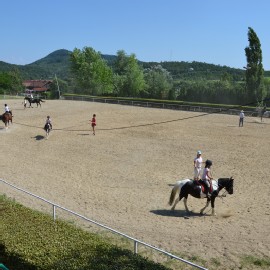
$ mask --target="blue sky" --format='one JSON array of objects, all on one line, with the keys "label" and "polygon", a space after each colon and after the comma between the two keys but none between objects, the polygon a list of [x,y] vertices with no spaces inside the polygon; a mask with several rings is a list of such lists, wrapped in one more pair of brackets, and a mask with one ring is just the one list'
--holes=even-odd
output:
[{"label": "blue sky", "polygon": [[1,28],[0,61],[16,64],[29,64],[46,56],[57,49],[66,49],[71,51],[75,48],[91,47],[103,54],[116,54],[118,50],[123,50],[128,54],[134,53],[139,61],[196,61],[238,68],[243,68],[246,64],[246,60],[244,48],[248,45],[248,27],[252,27],[259,37],[263,54],[263,63],[265,70],[270,70],[270,23],[269,19],[270,9],[270,0],[128,0],[0,0],[1,6],[0,24]]}]

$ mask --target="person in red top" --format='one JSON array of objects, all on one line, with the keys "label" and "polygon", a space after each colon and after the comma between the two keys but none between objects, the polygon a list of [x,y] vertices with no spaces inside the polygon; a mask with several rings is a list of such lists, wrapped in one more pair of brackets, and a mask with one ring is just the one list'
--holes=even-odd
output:
[{"label": "person in red top", "polygon": [[95,135],[95,131],[96,121],[96,114],[93,114],[92,121],[91,119],[91,124],[93,132],[93,135]]}]

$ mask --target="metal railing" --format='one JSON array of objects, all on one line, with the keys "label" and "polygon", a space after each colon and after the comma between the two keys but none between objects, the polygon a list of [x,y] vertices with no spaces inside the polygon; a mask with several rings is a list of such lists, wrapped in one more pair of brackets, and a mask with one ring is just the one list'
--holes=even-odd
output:
[{"label": "metal railing", "polygon": [[208,269],[198,265],[179,257],[174,255],[173,254],[144,242],[132,237],[113,229],[96,221],[95,221],[75,212],[59,205],[46,199],[41,197],[21,188],[14,185],[2,179],[0,179],[0,183],[6,184],[7,185],[15,189],[25,193],[35,198],[43,201],[52,206],[53,219],[55,222],[56,218],[56,209],[58,208],[63,210],[84,220],[88,222],[90,222],[98,226],[110,231],[114,233],[122,236],[130,240],[134,241],[134,253],[138,255],[138,244],[140,244],[154,250],[159,252],[172,258],[185,263],[191,266],[198,268],[199,269],[206,270]]},{"label": "metal railing", "polygon": [[[79,96],[63,96],[62,98],[66,100],[85,101],[105,103],[114,104],[134,106],[142,107],[157,108],[177,110],[197,112],[212,113],[218,113],[234,115],[239,115],[240,109],[232,109],[220,108],[201,106],[187,105],[172,103],[153,102],[147,101],[141,101],[121,99],[113,99],[93,97]],[[245,110],[245,115],[248,116],[256,116],[259,114],[255,111],[249,111]]]}]

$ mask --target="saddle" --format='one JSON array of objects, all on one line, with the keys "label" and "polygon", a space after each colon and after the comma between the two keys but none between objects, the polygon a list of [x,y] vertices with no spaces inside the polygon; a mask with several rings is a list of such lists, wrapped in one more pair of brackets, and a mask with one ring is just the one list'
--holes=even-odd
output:
[{"label": "saddle", "polygon": [[[195,185],[201,186],[201,189],[204,194],[206,189],[205,185],[207,185],[201,180],[193,180],[194,185]],[[210,182],[210,186],[209,191],[211,194],[213,191],[213,189],[212,182]]]},{"label": "saddle", "polygon": [[6,115],[11,115],[9,116],[13,117],[12,111],[7,111],[3,114]]}]

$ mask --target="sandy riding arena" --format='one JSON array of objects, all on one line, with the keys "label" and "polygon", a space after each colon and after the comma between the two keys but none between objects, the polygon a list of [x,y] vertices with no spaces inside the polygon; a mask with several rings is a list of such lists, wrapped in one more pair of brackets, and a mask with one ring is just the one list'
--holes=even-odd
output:
[{"label": "sandy riding arena", "polygon": [[[270,119],[263,119],[262,124],[259,118],[246,117],[244,127],[238,128],[238,116],[213,114],[201,117],[190,118],[200,113],[136,107],[79,101],[46,101],[41,108],[23,108],[22,100],[0,100],[0,109],[7,102],[14,114],[13,123],[6,131],[2,122],[0,127],[1,145],[1,178],[15,185],[122,232],[177,255],[189,254],[209,262],[216,262],[214,269],[239,269],[242,257],[247,255],[262,258],[270,257],[270,198],[269,160],[270,146]],[[199,211],[205,205],[205,201],[188,197],[188,207],[194,213],[187,217],[184,210],[183,202],[178,203],[175,212],[171,211],[168,202],[172,186],[178,180],[193,177],[193,161],[197,150],[201,150],[204,160],[209,159],[213,161],[212,171],[214,178],[234,176],[234,195],[228,195],[223,199],[217,198],[215,203],[217,216],[210,216],[210,207],[206,211],[206,215],[200,216]],[[1,192],[33,208],[42,208],[38,202],[14,190],[1,183]],[[48,139],[43,128],[47,115],[51,115],[53,128]],[[89,121],[95,112],[97,124],[95,137],[92,133]]]}]

